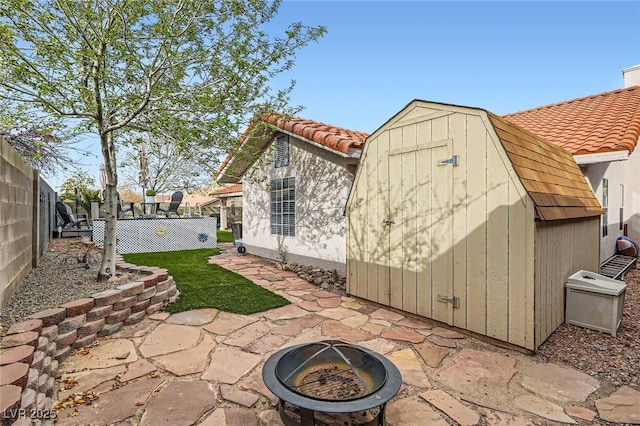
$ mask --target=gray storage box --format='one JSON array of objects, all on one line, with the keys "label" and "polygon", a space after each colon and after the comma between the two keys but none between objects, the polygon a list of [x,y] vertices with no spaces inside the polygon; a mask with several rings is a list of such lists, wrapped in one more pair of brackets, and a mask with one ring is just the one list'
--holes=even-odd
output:
[{"label": "gray storage box", "polygon": [[590,271],[580,270],[569,277],[566,287],[566,304],[565,323],[572,324],[609,333],[614,337],[621,322],[623,313],[624,297],[627,285],[622,281],[612,279]]}]

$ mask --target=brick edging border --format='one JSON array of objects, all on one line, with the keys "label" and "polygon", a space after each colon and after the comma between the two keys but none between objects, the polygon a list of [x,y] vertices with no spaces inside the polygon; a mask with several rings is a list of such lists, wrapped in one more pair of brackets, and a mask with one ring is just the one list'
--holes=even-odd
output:
[{"label": "brick edging border", "polygon": [[72,351],[89,345],[101,337],[116,333],[124,326],[138,323],[147,316],[157,312],[169,303],[173,303],[179,295],[174,279],[165,268],[139,266],[125,262],[121,255],[116,256],[116,269],[122,272],[137,274],[136,280],[105,291],[27,316],[25,321],[14,324],[9,328],[8,333],[0,342],[0,411],[2,424],[31,425],[31,419],[45,420],[54,416],[52,409],[52,398],[59,365]]}]

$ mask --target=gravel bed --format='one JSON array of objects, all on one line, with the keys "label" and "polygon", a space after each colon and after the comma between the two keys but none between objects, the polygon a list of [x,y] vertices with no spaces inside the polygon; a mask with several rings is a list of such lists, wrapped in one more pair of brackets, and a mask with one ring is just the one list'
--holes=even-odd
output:
[{"label": "gravel bed", "polygon": [[623,318],[615,338],[608,334],[572,325],[562,324],[541,346],[535,356],[541,361],[563,363],[593,376],[603,384],[618,387],[622,385],[628,385],[640,391],[640,270],[633,269],[624,276],[627,287],[625,295]]},{"label": "gravel bed", "polygon": [[[4,334],[11,325],[22,320],[27,316],[33,313],[50,308],[109,289],[121,284],[123,282],[98,282],[97,278],[100,265],[101,253],[99,249],[85,247],[79,238],[52,239],[39,263],[29,274],[18,287],[6,306],[0,314],[0,329]],[[87,263],[78,262],[85,256],[87,254]]]}]

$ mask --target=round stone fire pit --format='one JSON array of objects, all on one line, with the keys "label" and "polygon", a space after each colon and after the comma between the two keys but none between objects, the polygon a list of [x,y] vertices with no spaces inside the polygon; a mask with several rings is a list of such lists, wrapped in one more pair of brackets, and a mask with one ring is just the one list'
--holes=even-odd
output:
[{"label": "round stone fire pit", "polygon": [[[365,348],[336,340],[328,340],[284,348],[272,355],[266,362],[262,371],[263,380],[268,389],[279,398],[278,410],[285,425],[301,425],[310,426],[315,424],[315,413],[353,413],[378,408],[376,415],[366,425],[385,425],[385,404],[398,393],[402,382],[401,374],[395,365],[385,357]],[[286,413],[284,403],[297,407],[300,414],[299,422]]]}]

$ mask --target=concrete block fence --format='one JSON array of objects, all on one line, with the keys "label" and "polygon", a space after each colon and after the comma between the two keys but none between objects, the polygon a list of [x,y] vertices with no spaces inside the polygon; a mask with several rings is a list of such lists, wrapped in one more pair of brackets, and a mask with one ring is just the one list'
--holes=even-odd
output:
[{"label": "concrete block fence", "polygon": [[54,380],[57,376],[58,366],[73,350],[85,347],[96,341],[98,337],[107,336],[117,332],[124,326],[138,323],[147,316],[159,311],[167,304],[175,301],[179,295],[174,280],[164,268],[140,266],[127,263],[119,256],[117,260],[117,270],[138,275],[133,281],[105,291],[30,315],[24,321],[11,326],[7,334],[0,342],[0,408],[2,425],[31,425],[33,420],[46,424],[53,424],[54,414],[51,409],[54,390]]}]

